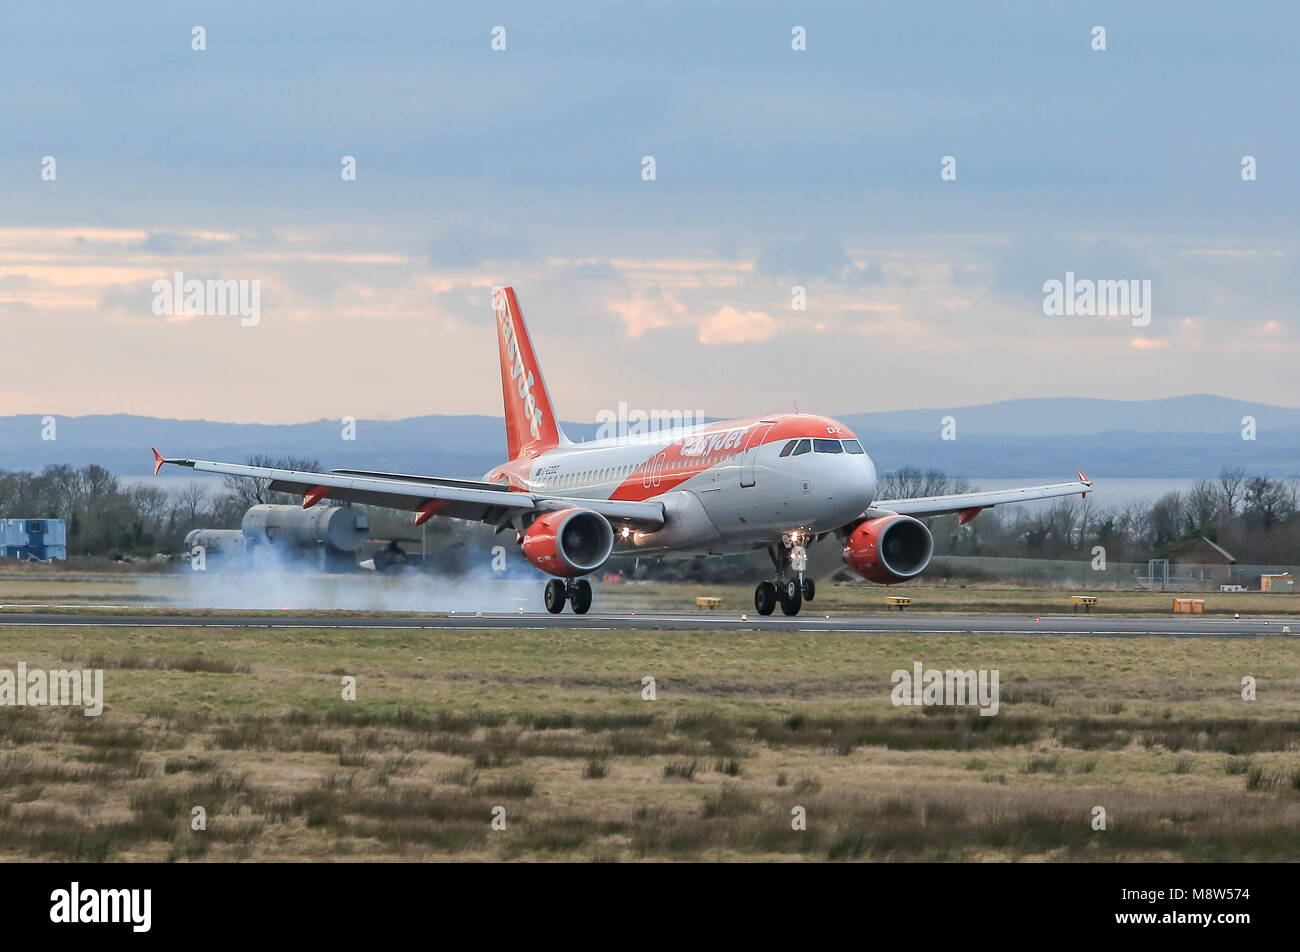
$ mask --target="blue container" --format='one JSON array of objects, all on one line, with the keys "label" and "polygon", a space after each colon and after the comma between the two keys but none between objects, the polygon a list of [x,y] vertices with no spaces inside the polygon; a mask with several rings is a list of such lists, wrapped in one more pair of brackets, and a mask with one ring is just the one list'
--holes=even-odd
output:
[{"label": "blue container", "polygon": [[25,561],[33,559],[44,561],[51,559],[66,560],[66,524],[64,520],[52,519],[0,519],[0,552],[5,557],[15,558]]}]

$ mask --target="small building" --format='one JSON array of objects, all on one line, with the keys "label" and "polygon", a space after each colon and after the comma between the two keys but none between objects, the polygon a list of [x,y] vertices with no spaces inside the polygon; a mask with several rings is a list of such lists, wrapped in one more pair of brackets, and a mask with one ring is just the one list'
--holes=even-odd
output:
[{"label": "small building", "polygon": [[67,560],[66,540],[66,522],[60,519],[39,519],[11,518],[0,520],[0,555],[25,561]]},{"label": "small building", "polygon": [[1168,558],[1174,569],[1173,574],[1182,579],[1204,582],[1225,583],[1231,579],[1231,567],[1237,562],[1236,558],[1216,543],[1203,536],[1173,544],[1168,550]]},{"label": "small building", "polygon": [[1276,574],[1261,574],[1261,592],[1277,592],[1290,593],[1294,592],[1294,577],[1289,573],[1280,573]]}]

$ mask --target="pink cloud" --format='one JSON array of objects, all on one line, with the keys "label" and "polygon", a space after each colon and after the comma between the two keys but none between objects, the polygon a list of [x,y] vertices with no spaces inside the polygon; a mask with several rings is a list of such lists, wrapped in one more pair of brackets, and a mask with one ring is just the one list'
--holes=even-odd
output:
[{"label": "pink cloud", "polygon": [[729,306],[721,309],[700,325],[698,338],[700,343],[708,345],[765,341],[774,337],[778,329],[778,322],[766,313],[755,311],[742,312]]}]

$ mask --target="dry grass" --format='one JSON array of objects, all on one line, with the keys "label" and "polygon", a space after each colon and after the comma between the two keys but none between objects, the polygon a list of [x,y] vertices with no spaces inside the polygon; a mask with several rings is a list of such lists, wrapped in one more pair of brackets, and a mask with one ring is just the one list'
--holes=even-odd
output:
[{"label": "dry grass", "polygon": [[[1300,859],[1300,652],[1290,640],[1042,638],[995,635],[832,635],[719,632],[111,629],[0,628],[0,666],[105,666],[106,712],[98,719],[53,709],[0,708],[0,858],[321,860],[328,859],[1021,859]],[[993,718],[962,709],[894,707],[889,673],[918,659],[928,667],[997,667],[1003,683],[1001,712]],[[1240,680],[1258,678],[1258,701],[1241,700]],[[357,676],[358,700],[339,696],[344,674]],[[207,810],[207,831],[189,829],[193,806]],[[646,674],[656,677],[657,701],[640,699]],[[1108,830],[1091,829],[1096,805],[1107,809]],[[795,807],[806,811],[807,830],[790,828]],[[506,830],[491,829],[494,808],[505,810]]]}]

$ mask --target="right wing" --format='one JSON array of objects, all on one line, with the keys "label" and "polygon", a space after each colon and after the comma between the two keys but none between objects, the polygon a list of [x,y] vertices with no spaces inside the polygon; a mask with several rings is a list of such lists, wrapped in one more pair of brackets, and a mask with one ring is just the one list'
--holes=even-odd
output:
[{"label": "right wing", "polygon": [[1081,470],[1078,474],[1078,481],[1034,487],[1020,488],[893,500],[880,500],[873,503],[871,508],[920,518],[951,513],[960,513],[960,522],[967,522],[984,509],[1002,504],[1073,495],[1077,493],[1084,496],[1092,490],[1093,483]]},{"label": "right wing", "polygon": [[616,523],[646,530],[662,528],[665,511],[660,503],[619,500],[560,497],[504,489],[490,483],[467,480],[374,473],[347,470],[319,473],[199,460],[162,457],[155,448],[155,475],[164,463],[230,476],[270,480],[269,489],[303,497],[305,509],[324,499],[365,504],[416,512],[418,524],[434,515],[503,525],[512,514],[578,507],[595,510]]}]

